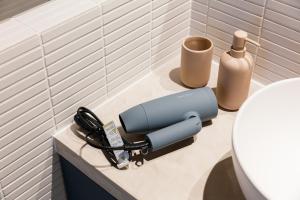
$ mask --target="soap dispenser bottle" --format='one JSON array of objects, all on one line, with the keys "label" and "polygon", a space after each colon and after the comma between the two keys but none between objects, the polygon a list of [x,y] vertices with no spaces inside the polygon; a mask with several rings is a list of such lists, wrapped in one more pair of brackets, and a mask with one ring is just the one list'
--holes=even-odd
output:
[{"label": "soap dispenser bottle", "polygon": [[258,43],[248,38],[247,32],[240,30],[234,32],[233,41],[230,51],[223,53],[220,60],[217,87],[216,94],[218,101],[219,106],[229,110],[238,110],[243,102],[245,101],[248,95],[249,89],[252,73],[254,66],[254,62],[251,54],[246,51],[245,43],[250,42],[258,46]]}]

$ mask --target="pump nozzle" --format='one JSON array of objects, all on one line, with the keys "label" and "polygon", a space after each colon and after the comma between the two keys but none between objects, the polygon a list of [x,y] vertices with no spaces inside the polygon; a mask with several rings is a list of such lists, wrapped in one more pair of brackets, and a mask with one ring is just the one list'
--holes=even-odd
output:
[{"label": "pump nozzle", "polygon": [[261,46],[257,42],[249,38],[248,39],[248,35],[247,32],[246,32],[242,30],[238,30],[234,32],[232,47],[232,49],[237,50],[235,51],[244,50],[245,45],[246,41],[251,43],[257,46]]}]

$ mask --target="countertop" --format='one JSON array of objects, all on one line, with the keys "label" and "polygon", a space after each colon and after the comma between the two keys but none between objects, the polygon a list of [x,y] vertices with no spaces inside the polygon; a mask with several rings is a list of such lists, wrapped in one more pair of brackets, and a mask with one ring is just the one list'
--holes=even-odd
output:
[{"label": "countertop", "polygon": [[[194,139],[185,141],[144,157],[140,155],[135,155],[135,161],[131,162],[129,168],[125,170],[120,170],[111,166],[101,151],[90,146],[76,134],[77,127],[74,125],[63,130],[54,135],[54,144],[57,152],[61,155],[94,181],[118,199],[129,199],[160,200],[170,199],[174,200],[195,199],[203,199],[205,190],[207,187],[207,180],[210,175],[213,168],[221,161],[230,156],[231,146],[231,130],[235,118],[236,112],[229,112],[219,109],[219,114],[211,123],[204,126]],[[95,112],[102,121],[106,123],[112,120],[120,127],[118,114],[133,106],[145,101],[159,97],[188,89],[182,86],[179,79],[178,59],[176,59],[166,65],[154,71],[145,77],[129,87],[113,98],[109,99],[96,108]],[[216,87],[217,73],[217,64],[214,62],[210,79],[208,86],[213,88]],[[250,93],[260,88],[260,85],[252,82]]]}]

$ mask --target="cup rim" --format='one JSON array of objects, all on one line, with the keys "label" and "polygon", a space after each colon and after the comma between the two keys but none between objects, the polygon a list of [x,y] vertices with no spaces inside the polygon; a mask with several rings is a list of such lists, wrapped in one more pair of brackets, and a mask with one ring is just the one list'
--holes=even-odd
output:
[{"label": "cup rim", "polygon": [[[192,37],[188,37],[185,39],[184,40],[182,44],[183,47],[188,51],[195,53],[202,53],[210,51],[213,47],[214,46],[212,41],[208,38],[207,37],[195,36],[190,36]],[[194,50],[189,48],[184,44],[188,41],[194,40],[195,39],[202,39],[206,40],[210,42],[210,47],[206,49],[202,50]]]}]

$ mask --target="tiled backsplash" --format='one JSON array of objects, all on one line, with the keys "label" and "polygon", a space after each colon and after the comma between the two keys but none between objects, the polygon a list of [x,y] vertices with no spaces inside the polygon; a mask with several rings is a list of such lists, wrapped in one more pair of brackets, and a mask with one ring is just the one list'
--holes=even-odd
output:
[{"label": "tiled backsplash", "polygon": [[296,0],[206,0],[192,0],[191,23],[191,35],[205,35],[213,40],[215,47],[215,55],[219,56],[225,51],[229,49],[232,41],[232,35],[235,30],[242,29],[249,33],[249,37],[260,43],[261,47],[258,48],[250,44],[246,48],[253,54],[256,59],[256,65],[253,76],[257,80],[265,84],[286,78],[299,77],[300,73],[300,1]]},{"label": "tiled backsplash", "polygon": [[206,35],[214,41],[216,58],[230,48],[233,32],[238,29],[243,29],[249,32],[249,36],[261,44],[260,49],[252,45],[246,46],[256,59],[254,78],[264,83],[268,83],[285,78],[296,77],[300,75],[300,0],[234,0],[83,0],[53,0],[17,16],[0,24],[0,161],[0,186],[5,199],[65,199],[59,163],[57,157],[53,152],[51,135],[61,128],[71,123],[73,115],[79,106],[86,106],[93,108],[99,103],[121,91],[130,84],[146,75],[153,69],[162,65],[179,54],[182,41],[187,35]]}]

